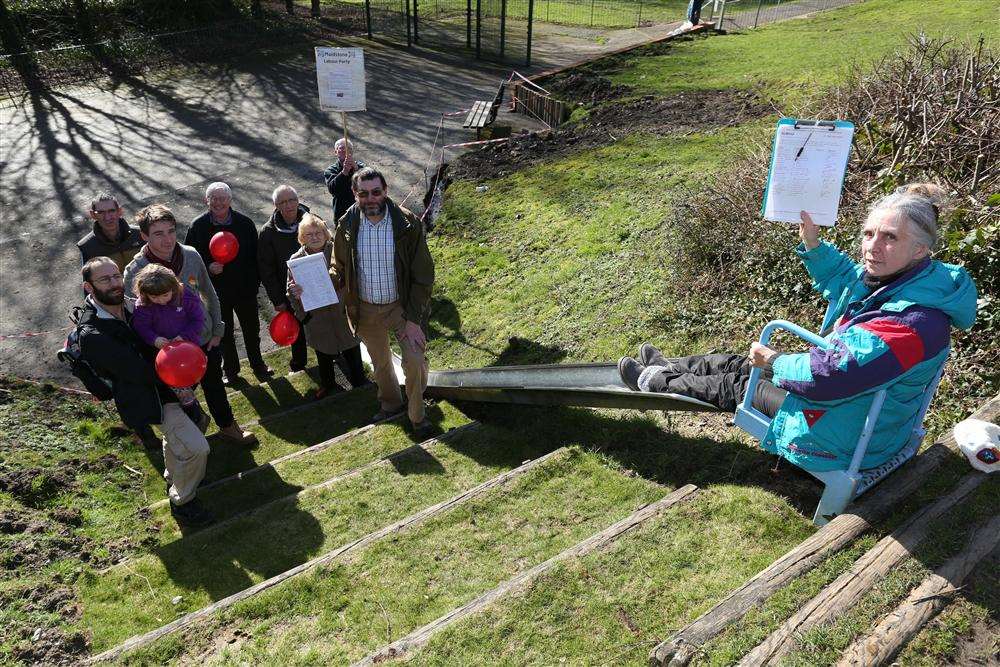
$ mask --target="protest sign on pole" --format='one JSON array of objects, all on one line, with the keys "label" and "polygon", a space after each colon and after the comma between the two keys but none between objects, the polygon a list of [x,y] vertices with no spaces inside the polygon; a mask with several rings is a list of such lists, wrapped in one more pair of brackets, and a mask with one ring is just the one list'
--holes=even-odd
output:
[{"label": "protest sign on pole", "polygon": [[341,112],[345,141],[348,137],[346,112],[366,110],[364,53],[362,48],[315,47],[317,79],[320,107],[324,110]]}]

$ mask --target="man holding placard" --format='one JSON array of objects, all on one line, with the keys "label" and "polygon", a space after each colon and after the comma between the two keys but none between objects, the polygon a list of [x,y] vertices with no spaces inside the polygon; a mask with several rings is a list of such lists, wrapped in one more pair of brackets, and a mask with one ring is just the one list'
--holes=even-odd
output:
[{"label": "man holding placard", "polygon": [[363,169],[366,165],[362,162],[354,159],[352,141],[341,137],[335,144],[335,153],[338,159],[327,168],[324,174],[324,181],[332,197],[332,206],[334,213],[333,221],[334,225],[354,203],[354,198],[351,186],[351,178],[357,169]]},{"label": "man holding placard", "polygon": [[371,356],[381,409],[374,418],[377,422],[402,412],[403,402],[390,348],[389,333],[394,333],[401,348],[409,417],[416,433],[423,435],[432,429],[424,414],[423,395],[427,383],[426,338],[421,326],[429,313],[430,300],[434,279],[434,266],[419,218],[389,199],[387,181],[377,169],[369,167],[355,172],[351,183],[357,204],[349,209],[336,228],[330,274],[345,306],[349,326],[362,340]]}]

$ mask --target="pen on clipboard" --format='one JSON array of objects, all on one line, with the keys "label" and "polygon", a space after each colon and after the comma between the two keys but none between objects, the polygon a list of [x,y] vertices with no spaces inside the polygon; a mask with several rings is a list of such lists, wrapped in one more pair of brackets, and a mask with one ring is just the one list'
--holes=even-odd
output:
[{"label": "pen on clipboard", "polygon": [[812,135],[812,132],[810,132],[800,148],[798,150],[793,161],[794,162],[798,160],[802,153],[805,147]]}]

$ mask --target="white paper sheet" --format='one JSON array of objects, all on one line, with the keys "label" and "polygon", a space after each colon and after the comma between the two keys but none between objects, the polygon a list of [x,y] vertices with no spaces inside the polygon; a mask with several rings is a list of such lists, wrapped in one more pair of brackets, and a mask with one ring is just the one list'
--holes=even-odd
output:
[{"label": "white paper sheet", "polygon": [[807,211],[818,225],[833,226],[836,221],[844,178],[854,129],[849,123],[832,128],[826,125],[808,125],[796,127],[793,120],[783,119],[777,127],[772,157],[770,175],[763,208],[763,216],[766,220],[795,223],[800,222],[800,211]]},{"label": "white paper sheet", "polygon": [[303,290],[300,300],[305,311],[309,311],[340,302],[338,298],[328,271],[323,253],[319,252],[299,258],[291,259],[286,263],[295,281]]},{"label": "white paper sheet", "polygon": [[323,110],[347,112],[364,111],[366,107],[366,88],[363,48],[350,48],[316,47],[315,52],[318,88],[320,105]]}]

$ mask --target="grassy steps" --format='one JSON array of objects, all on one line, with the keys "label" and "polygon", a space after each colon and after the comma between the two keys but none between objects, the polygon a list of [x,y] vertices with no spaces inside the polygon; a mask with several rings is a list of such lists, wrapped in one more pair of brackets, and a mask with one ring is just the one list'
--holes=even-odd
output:
[{"label": "grassy steps", "polygon": [[[181,612],[191,611],[241,590],[329,550],[451,496],[548,451],[544,443],[527,443],[507,431],[463,434],[448,443],[413,452],[321,490],[300,496],[295,503],[277,503],[218,527],[205,529],[155,548],[152,553],[134,559],[100,575],[93,574],[82,576],[79,586],[82,614],[81,625],[93,632],[93,646],[100,651],[132,635],[163,625]],[[178,595],[184,600],[175,606],[170,601]],[[401,450],[397,439],[388,447]],[[316,466],[329,478],[330,471]]]},{"label": "grassy steps", "polygon": [[[238,605],[233,611],[236,618],[249,615],[271,626],[253,630],[255,640],[231,660],[252,663],[303,659],[321,664],[336,664],[360,658],[393,636],[407,632],[472,599],[523,570],[541,562],[665,494],[664,488],[641,478],[627,476],[608,466],[605,457],[572,448],[492,492],[437,516],[405,532],[373,543],[343,560]],[[169,641],[145,651],[163,661],[179,644]],[[476,439],[492,442],[487,426]]]}]

